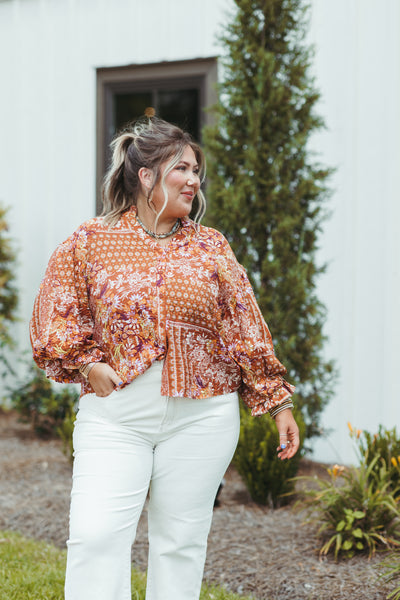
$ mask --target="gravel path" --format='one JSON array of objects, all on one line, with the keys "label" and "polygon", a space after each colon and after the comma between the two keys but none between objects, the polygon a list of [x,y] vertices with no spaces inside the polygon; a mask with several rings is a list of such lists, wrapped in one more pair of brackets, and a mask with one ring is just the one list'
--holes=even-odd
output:
[{"label": "gravel path", "polygon": [[[251,595],[260,600],[384,600],[389,590],[377,578],[382,555],[370,559],[359,557],[336,564],[331,558],[320,560],[317,552],[318,544],[313,527],[302,525],[302,516],[291,512],[290,508],[271,509],[259,506],[251,501],[245,487],[234,469],[230,468],[226,476],[226,483],[220,496],[220,506],[215,509],[204,576],[209,581],[224,585],[232,591]],[[14,415],[0,412],[0,529],[17,530],[27,536],[45,540],[64,548],[67,536],[71,467],[62,452],[62,446],[58,440],[42,441],[33,437],[28,426],[18,422]],[[142,569],[146,569],[147,553],[146,509],[139,524],[137,538],[132,554],[135,565]],[[304,461],[303,470],[318,472],[318,465]]]}]

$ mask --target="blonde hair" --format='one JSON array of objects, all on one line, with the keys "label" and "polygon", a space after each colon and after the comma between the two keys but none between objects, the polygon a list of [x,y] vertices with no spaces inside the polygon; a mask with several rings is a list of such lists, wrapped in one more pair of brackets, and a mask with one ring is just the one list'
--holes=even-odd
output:
[{"label": "blonde hair", "polygon": [[[199,145],[195,143],[189,134],[178,127],[156,117],[140,120],[128,127],[116,136],[111,143],[112,155],[111,165],[105,177],[102,190],[103,210],[104,222],[111,227],[116,224],[123,213],[136,204],[141,188],[138,172],[143,167],[152,170],[154,175],[152,186],[149,193],[150,197],[156,184],[160,181],[165,197],[164,205],[158,214],[156,221],[168,203],[168,196],[165,184],[165,179],[168,174],[180,161],[186,147],[191,146],[199,166],[199,175],[202,183],[205,176],[205,156]],[[198,224],[205,213],[206,201],[201,189],[197,193],[198,209],[194,219]],[[163,163],[167,163],[164,170],[161,179],[161,167]]]}]

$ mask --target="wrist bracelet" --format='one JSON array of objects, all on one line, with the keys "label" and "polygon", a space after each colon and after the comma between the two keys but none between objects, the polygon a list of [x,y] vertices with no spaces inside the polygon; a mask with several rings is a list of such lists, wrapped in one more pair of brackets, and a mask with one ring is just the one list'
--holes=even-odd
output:
[{"label": "wrist bracelet", "polygon": [[284,410],[294,408],[294,406],[292,401],[289,397],[289,399],[285,400],[279,405],[274,407],[269,410],[269,413],[272,418],[275,418],[276,415]]},{"label": "wrist bracelet", "polygon": [[85,379],[88,380],[88,377],[91,370],[96,363],[94,362],[83,365],[79,369],[79,373],[82,374]]}]

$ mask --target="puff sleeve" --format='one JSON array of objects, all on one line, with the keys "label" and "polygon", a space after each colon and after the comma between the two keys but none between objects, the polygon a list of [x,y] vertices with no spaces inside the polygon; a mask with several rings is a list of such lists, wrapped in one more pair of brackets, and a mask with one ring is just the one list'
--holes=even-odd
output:
[{"label": "puff sleeve", "polygon": [[33,314],[30,324],[30,335],[34,359],[38,366],[46,371],[47,376],[59,382],[72,383],[83,383],[83,378],[78,369],[85,364],[102,360],[103,353],[94,336],[94,324],[89,304],[89,300],[85,276],[87,236],[87,231],[82,227],[57,248],[51,258],[34,304]]},{"label": "puff sleeve", "polygon": [[221,315],[219,326],[219,333],[224,344],[233,360],[240,366],[242,377],[242,384],[239,391],[244,402],[251,409],[252,415],[259,415],[269,412],[273,413],[275,408],[286,402],[291,407],[290,398],[295,388],[282,377],[286,374],[286,369],[275,356],[270,332],[259,308],[251,285],[244,269],[238,262],[228,243],[224,237],[223,250],[217,258],[217,270],[220,289],[219,304]]}]

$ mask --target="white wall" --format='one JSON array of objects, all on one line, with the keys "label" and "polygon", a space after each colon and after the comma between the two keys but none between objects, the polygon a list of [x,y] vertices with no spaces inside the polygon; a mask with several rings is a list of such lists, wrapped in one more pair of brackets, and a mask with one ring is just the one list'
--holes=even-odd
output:
[{"label": "white wall", "polygon": [[[349,419],[356,427],[375,430],[378,423],[400,427],[399,384],[396,376],[399,353],[400,318],[397,310],[400,286],[398,261],[399,250],[400,126],[400,2],[393,0],[313,0],[310,39],[317,45],[314,65],[316,83],[322,94],[319,110],[329,127],[312,140],[323,164],[338,167],[332,182],[331,216],[321,238],[320,260],[329,262],[328,272],[320,280],[318,294],[328,309],[326,357],[335,358],[341,374],[336,393],[324,415],[324,426],[336,430],[327,440],[314,442],[315,456],[318,460],[348,462],[353,459],[346,423]],[[205,0],[199,5],[181,0],[113,0],[0,0],[0,201],[11,206],[11,235],[19,241],[19,287],[22,291],[20,312],[23,321],[16,334],[21,345],[27,347],[27,324],[35,294],[52,250],[83,221],[93,215],[95,198],[95,67],[213,56],[219,53],[215,35],[232,0]]]},{"label": "white wall", "polygon": [[328,308],[327,334],[330,341],[326,348],[327,356],[336,358],[340,374],[336,393],[324,415],[323,424],[336,430],[327,440],[315,443],[315,457],[330,461],[347,462],[352,456],[347,420],[357,428],[376,431],[379,422],[390,428],[396,425],[400,433],[400,381],[398,376],[400,360],[400,327],[399,304],[400,282],[400,238],[398,231],[400,220],[400,3],[395,0],[314,0],[310,36],[316,47],[314,67],[317,84],[322,94],[319,111],[326,118],[327,130],[315,138],[314,143],[324,163],[337,168],[332,184],[334,194],[330,202],[332,214],[325,226],[321,243],[320,260],[329,264],[327,272],[320,280],[319,296]]}]

